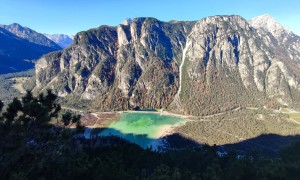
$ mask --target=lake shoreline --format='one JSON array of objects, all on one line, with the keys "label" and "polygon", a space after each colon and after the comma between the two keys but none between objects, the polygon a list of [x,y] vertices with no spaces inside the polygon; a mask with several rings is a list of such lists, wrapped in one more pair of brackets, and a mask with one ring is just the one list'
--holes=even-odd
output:
[{"label": "lake shoreline", "polygon": [[[86,126],[87,130],[84,137],[90,137],[91,133],[97,136],[105,135],[103,136],[112,135],[120,136],[125,139],[138,144],[144,148],[150,146],[155,149],[158,149],[158,147],[165,147],[166,137],[175,133],[176,133],[175,129],[185,124],[190,116],[180,115],[164,111],[116,111],[112,112],[103,112],[91,113],[83,115],[83,121]],[[101,132],[97,131],[100,130]]]},{"label": "lake shoreline", "polygon": [[[102,123],[104,121],[116,121],[121,114],[132,113],[151,114],[155,114],[163,116],[169,116],[183,119],[188,121],[189,120],[192,118],[196,118],[196,116],[186,115],[185,115],[174,113],[167,111],[141,111],[127,110],[125,111],[117,111],[99,112],[95,112],[91,113],[83,114],[83,117],[87,117],[88,118],[84,118],[85,123],[82,123],[87,127],[91,128],[96,127],[94,128],[104,127]],[[91,123],[86,122],[91,120],[89,119],[92,119],[94,118],[98,119],[95,121],[97,122]],[[109,118],[105,117],[101,117],[107,115],[108,115],[115,116]],[[105,127],[107,124],[108,123],[105,123]],[[98,122],[102,124],[97,124]],[[95,117],[92,117],[93,116]]]},{"label": "lake shoreline", "polygon": [[[138,111],[128,110],[126,111],[113,111],[111,112],[121,113],[119,114],[124,113],[141,113],[154,114],[158,114],[162,116],[169,116],[185,119],[191,118],[195,118],[197,116],[186,115],[174,113],[167,111]],[[110,113],[108,112],[102,112],[105,113]]]}]

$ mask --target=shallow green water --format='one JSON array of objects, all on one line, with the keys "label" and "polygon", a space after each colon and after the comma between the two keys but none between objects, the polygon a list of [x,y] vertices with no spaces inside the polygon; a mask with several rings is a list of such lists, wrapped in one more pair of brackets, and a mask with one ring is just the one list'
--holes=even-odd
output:
[{"label": "shallow green water", "polygon": [[179,125],[185,122],[183,119],[169,116],[162,116],[158,114],[143,112],[144,113],[138,112],[140,113],[125,113],[121,114],[120,119],[114,122],[106,129],[102,131],[99,135],[102,136],[114,135],[119,136],[129,141],[137,144],[145,148],[151,145],[153,147],[157,146],[161,141],[159,138],[162,134],[167,128]]}]

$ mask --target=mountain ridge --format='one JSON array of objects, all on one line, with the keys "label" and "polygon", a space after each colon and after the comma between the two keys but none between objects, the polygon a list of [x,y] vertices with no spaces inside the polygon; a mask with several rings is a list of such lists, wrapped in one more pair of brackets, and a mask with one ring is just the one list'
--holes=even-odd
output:
[{"label": "mountain ridge", "polygon": [[34,61],[39,58],[43,55],[53,51],[61,50],[61,48],[53,42],[47,39],[46,37],[39,33],[26,27],[22,27],[21,25],[15,23],[11,25],[0,25],[0,60],[1,58],[0,67],[0,73],[2,74],[4,73],[15,72],[29,69],[34,67]]},{"label": "mountain ridge", "polygon": [[60,46],[60,47],[65,48],[69,46],[72,42],[74,38],[74,36],[73,35],[69,36],[71,35],[59,34],[44,34],[47,38],[51,40]]},{"label": "mountain ridge", "polygon": [[46,46],[54,49],[59,50],[61,49],[56,43],[51,40],[50,40],[45,36],[44,35],[33,30],[27,27],[21,25],[17,23],[12,23],[14,24],[6,25],[0,25],[0,27],[4,28],[5,29],[19,37],[27,40],[30,42],[40,45]]},{"label": "mountain ridge", "polygon": [[179,21],[165,22],[152,18],[135,18],[129,23],[121,24],[117,26],[103,26],[79,33],[75,36],[73,44],[65,50],[47,55],[40,59],[36,65],[36,83],[35,92],[47,88],[53,88],[56,93],[71,102],[88,101],[100,110],[108,110],[127,109],[136,107],[145,108],[164,108],[185,114],[200,115],[219,112],[242,106],[288,106],[296,104],[299,93],[299,79],[300,75],[299,60],[299,50],[298,36],[293,34],[285,38],[275,37],[271,32],[254,27],[246,20],[240,16],[234,15],[230,16],[212,16],[196,21]]}]

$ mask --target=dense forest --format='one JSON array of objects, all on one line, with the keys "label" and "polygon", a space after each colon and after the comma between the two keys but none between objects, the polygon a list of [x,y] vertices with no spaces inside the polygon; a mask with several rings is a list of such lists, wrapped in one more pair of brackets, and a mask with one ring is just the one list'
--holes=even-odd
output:
[{"label": "dense forest", "polygon": [[80,121],[80,116],[69,112],[61,112],[60,105],[56,103],[57,96],[53,94],[49,89],[46,94],[41,94],[36,98],[28,91],[26,95],[20,100],[16,98],[4,108],[4,104],[0,102],[1,117],[0,118],[0,171],[1,179],[290,179],[299,179],[300,175],[300,142],[296,142],[280,150],[278,156],[270,157],[253,151],[243,155],[240,155],[233,151],[220,155],[216,146],[212,146],[204,145],[198,148],[168,151],[163,153],[155,151],[151,149],[143,149],[137,145],[125,141],[117,137],[111,137],[92,139],[85,139],[80,135],[84,129]]}]

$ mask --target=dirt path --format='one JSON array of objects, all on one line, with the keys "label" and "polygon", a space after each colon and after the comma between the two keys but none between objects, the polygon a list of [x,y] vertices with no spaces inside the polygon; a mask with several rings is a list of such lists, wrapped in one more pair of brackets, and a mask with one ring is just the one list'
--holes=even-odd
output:
[{"label": "dirt path", "polygon": [[226,111],[219,113],[212,114],[210,115],[202,116],[202,118],[209,118],[221,115],[225,114],[227,112],[237,111],[241,109],[241,107],[239,107]]},{"label": "dirt path", "polygon": [[73,108],[69,108],[69,107],[62,106],[61,108],[65,110],[67,110],[80,113],[84,113],[84,111]]},{"label": "dirt path", "polygon": [[[293,123],[300,124],[300,122],[295,119],[296,118],[300,118],[300,111],[296,111],[292,109],[288,109],[286,108],[287,111],[286,112],[280,111],[279,112],[275,111],[276,113],[280,113],[287,114],[289,116],[289,120],[293,122]],[[289,115],[294,115],[292,117]],[[295,115],[297,116],[294,116]]]},{"label": "dirt path", "polygon": [[[158,110],[160,111],[136,111],[132,110],[122,111],[118,111],[100,112],[93,112],[96,113],[102,114],[107,113],[120,113],[118,114],[125,113],[140,113],[157,114],[167,116],[171,116],[186,119],[201,118],[201,120],[208,118],[210,118],[221,115],[227,112],[234,111],[236,111],[240,109],[240,107],[238,107],[224,112],[213,114],[205,116],[197,116],[187,115],[172,113],[173,112]],[[62,106],[62,109],[73,111],[73,112],[84,113],[84,111],[73,108],[69,108],[69,107]]]},{"label": "dirt path", "polygon": [[300,125],[300,122],[299,122],[292,118],[290,118],[288,119],[295,123]]}]

